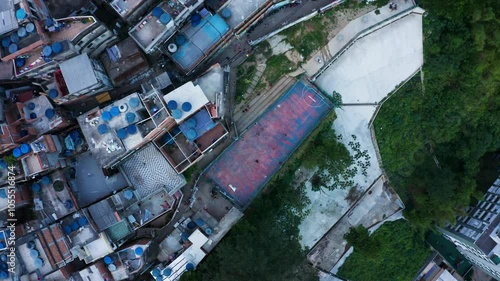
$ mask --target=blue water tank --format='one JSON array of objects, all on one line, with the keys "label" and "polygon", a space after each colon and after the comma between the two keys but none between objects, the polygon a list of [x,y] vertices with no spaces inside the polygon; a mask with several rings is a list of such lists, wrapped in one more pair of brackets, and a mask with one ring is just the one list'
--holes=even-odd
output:
[{"label": "blue water tank", "polygon": [[20,149],[23,155],[24,154],[28,153],[32,150],[31,149],[30,145],[26,144],[22,144],[20,147]]},{"label": "blue water tank", "polygon": [[186,137],[187,139],[192,141],[192,140],[196,139],[197,135],[196,131],[192,129],[188,130],[186,133]]},{"label": "blue water tank", "polygon": [[63,46],[61,42],[54,42],[51,47],[53,52],[57,54],[58,53],[59,53],[63,50]]},{"label": "blue water tank", "polygon": [[26,37],[28,34],[27,30],[25,29],[27,28],[21,27],[19,29],[18,27],[17,33],[20,38]]},{"label": "blue water tank", "polygon": [[36,119],[37,118],[37,114],[33,112],[31,113],[30,114],[29,118],[32,119]]},{"label": "blue water tank", "polygon": [[175,119],[180,119],[182,116],[182,111],[178,110],[180,109],[174,109],[176,110],[172,110],[172,117]]},{"label": "blue water tank", "polygon": [[186,266],[186,270],[189,271],[194,270],[195,267],[193,263],[187,263]]},{"label": "blue water tank", "polygon": [[15,58],[15,63],[16,67],[22,67],[24,66],[26,62],[24,58],[18,57],[19,58]]},{"label": "blue water tank", "polygon": [[56,89],[50,89],[48,92],[48,96],[52,99],[54,99],[58,97],[59,93]]},{"label": "blue water tank", "polygon": [[71,224],[71,228],[74,232],[75,231],[79,228],[79,226],[76,220],[74,220]]},{"label": "blue water tank", "polygon": [[104,263],[107,265],[111,264],[113,262],[111,257],[109,256],[105,256],[104,259]]},{"label": "blue water tank", "polygon": [[43,178],[42,176],[41,183],[44,185],[49,185],[51,182],[51,180],[49,176],[44,176]]},{"label": "blue water tank", "polygon": [[169,101],[168,101],[167,105],[170,110],[174,110],[177,109],[178,105],[176,101],[175,100],[171,100]]},{"label": "blue water tank", "polygon": [[82,227],[87,225],[88,224],[88,220],[84,217],[79,217],[77,221],[80,226]]},{"label": "blue water tank", "polygon": [[131,200],[133,197],[133,192],[131,190],[128,190],[124,191],[124,196],[127,200]]},{"label": "blue water tank", "polygon": [[126,129],[122,128],[122,129],[117,130],[117,133],[116,131],[118,138],[123,139],[125,139],[127,137],[127,133]]},{"label": "blue water tank", "polygon": [[35,266],[38,268],[42,268],[44,263],[42,259],[40,258],[36,258],[34,261]]},{"label": "blue water tank", "polygon": [[203,226],[204,224],[204,223],[203,219],[200,218],[196,220],[196,224],[199,226]]},{"label": "blue water tank", "polygon": [[137,127],[134,125],[129,125],[127,128],[127,133],[131,135],[137,133]]},{"label": "blue water tank", "polygon": [[1,42],[3,47],[6,48],[8,48],[11,43],[11,41],[10,37],[4,37],[3,39],[2,37],[2,42]]},{"label": "blue water tank", "polygon": [[39,252],[35,249],[31,249],[30,252],[30,257],[35,258],[37,258],[39,256]]},{"label": "blue water tank", "polygon": [[172,269],[167,267],[167,268],[164,269],[162,275],[167,277],[171,275],[172,273]]},{"label": "blue water tank", "polygon": [[72,230],[71,226],[67,225],[66,224],[63,228],[64,233],[66,234],[70,234],[72,231]]},{"label": "blue water tank", "polygon": [[140,103],[139,99],[134,97],[135,98],[131,98],[129,101],[129,105],[133,108],[135,108],[139,106],[140,104]]},{"label": "blue water tank", "polygon": [[49,119],[53,118],[55,115],[55,110],[51,108],[47,108],[49,109],[46,109],[45,113],[45,117],[47,117]]},{"label": "blue water tank", "polygon": [[30,24],[29,22],[26,26],[26,31],[30,33],[32,33],[36,31],[36,28],[34,24],[30,22]]},{"label": "blue water tank", "polygon": [[221,11],[221,15],[222,17],[227,19],[228,18],[230,17],[232,13],[230,9],[226,7],[227,8],[225,8]]},{"label": "blue water tank", "polygon": [[192,128],[196,127],[197,123],[197,120],[195,118],[191,118],[186,121],[186,125],[190,127],[191,128]]},{"label": "blue water tank", "polygon": [[125,118],[128,123],[133,123],[135,121],[136,115],[134,113],[130,112],[128,112],[127,114],[126,112]]},{"label": "blue water tank", "polygon": [[30,110],[34,110],[36,108],[36,104],[32,102],[30,102],[27,104],[27,108]]},{"label": "blue water tank", "polygon": [[137,247],[135,250],[135,254],[139,256],[141,256],[143,254],[144,250],[142,247]]},{"label": "blue water tank", "polygon": [[16,13],[16,17],[18,20],[22,20],[26,18],[27,16],[27,15],[24,9],[22,8],[21,8],[17,10]]},{"label": "blue water tank", "polygon": [[13,44],[15,43],[11,44],[8,48],[9,53],[12,54],[18,51],[18,47],[17,44]]},{"label": "blue water tank", "polygon": [[186,37],[183,35],[178,35],[175,40],[177,45],[181,46],[182,45],[186,43]]},{"label": "blue water tank", "polygon": [[192,104],[189,102],[184,102],[182,105],[182,110],[186,112],[190,111],[192,108]]},{"label": "blue water tank", "polygon": [[211,235],[212,233],[212,229],[211,228],[207,228],[206,227],[205,232],[207,235]]},{"label": "blue water tank", "polygon": [[39,183],[33,183],[32,186],[32,191],[36,193],[38,193],[41,189],[41,187]]},{"label": "blue water tank", "polygon": [[18,43],[20,39],[17,33],[12,33],[10,36],[11,43]]},{"label": "blue water tank", "polygon": [[47,57],[51,56],[53,51],[51,46],[44,46],[42,50],[42,52],[43,56]]},{"label": "blue water tank", "polygon": [[101,135],[105,134],[109,132],[109,129],[107,125],[103,124],[102,124],[98,126],[98,131]]},{"label": "blue water tank", "polygon": [[112,116],[110,112],[108,111],[103,111],[101,117],[102,115],[102,119],[105,121],[108,121],[112,119]]},{"label": "blue water tank", "polygon": [[159,7],[155,7],[154,9],[153,7],[152,14],[155,17],[160,18],[163,13],[164,15],[164,13],[163,9]]},{"label": "blue water tank", "polygon": [[21,148],[16,148],[12,151],[14,152],[12,153],[14,157],[18,158],[19,157],[23,154],[22,153],[20,149]]},{"label": "blue water tank", "polygon": [[118,116],[119,114],[120,116],[120,111],[118,107],[117,106],[113,106],[110,110],[111,115],[114,117]]},{"label": "blue water tank", "polygon": [[154,277],[158,277],[161,276],[161,273],[159,269],[158,268],[154,268],[156,269],[153,269],[152,274]]},{"label": "blue water tank", "polygon": [[160,17],[159,19],[161,23],[166,25],[167,24],[171,21],[171,16],[167,13],[163,13]]}]

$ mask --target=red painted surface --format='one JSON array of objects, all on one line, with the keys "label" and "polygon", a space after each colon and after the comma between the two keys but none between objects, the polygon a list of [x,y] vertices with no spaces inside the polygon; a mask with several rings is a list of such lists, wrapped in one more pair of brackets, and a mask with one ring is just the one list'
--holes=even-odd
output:
[{"label": "red painted surface", "polygon": [[330,103],[308,85],[299,80],[274,104],[227,150],[213,163],[206,173],[206,177],[214,182],[225,194],[236,202],[239,207],[244,208],[248,206],[251,201],[272,176],[282,165],[300,144],[318,124],[321,120],[331,109]]}]

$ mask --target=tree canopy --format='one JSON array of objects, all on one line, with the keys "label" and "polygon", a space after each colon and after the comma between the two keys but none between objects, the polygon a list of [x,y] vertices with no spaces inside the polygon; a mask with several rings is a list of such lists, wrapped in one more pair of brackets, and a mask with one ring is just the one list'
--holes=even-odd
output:
[{"label": "tree canopy", "polygon": [[[363,248],[354,246],[354,251],[340,268],[338,272],[339,276],[352,281],[364,281],[369,280],[386,281],[404,281],[411,280],[419,269],[423,264],[430,253],[430,249],[419,235],[415,234],[407,221],[401,220],[392,222],[387,222],[372,234],[372,236],[367,239],[378,242],[377,250],[368,255]],[[355,233],[363,237],[361,240],[366,241],[366,237],[367,231],[360,228],[355,228]],[[359,240],[359,237],[354,240]],[[353,233],[351,228],[351,234]]]},{"label": "tree canopy", "polygon": [[449,0],[441,1],[424,0],[421,4],[429,13],[424,18],[424,47],[423,88],[419,76],[412,79],[384,104],[375,122],[375,128],[384,166],[395,189],[407,204],[406,215],[416,228],[427,229],[434,223],[442,223],[453,221],[457,213],[465,206],[469,204],[470,198],[481,196],[476,190],[475,178],[479,169],[479,159],[487,152],[500,148],[500,62],[498,54],[498,47],[500,43],[500,22],[497,18],[500,2],[495,0],[475,1],[462,0],[454,1]]},{"label": "tree canopy", "polygon": [[[247,211],[244,218],[233,227],[228,235],[199,266],[196,271],[183,275],[181,281],[189,281],[193,280],[200,281],[252,281],[256,280],[269,281],[289,280],[294,281],[310,281],[317,280],[314,270],[305,263],[306,252],[299,243],[299,231],[298,227],[305,213],[305,208],[309,202],[302,188],[295,188],[291,186],[291,177],[287,176],[275,179],[267,188],[271,191],[258,197]],[[295,172],[290,169],[289,173]]]}]

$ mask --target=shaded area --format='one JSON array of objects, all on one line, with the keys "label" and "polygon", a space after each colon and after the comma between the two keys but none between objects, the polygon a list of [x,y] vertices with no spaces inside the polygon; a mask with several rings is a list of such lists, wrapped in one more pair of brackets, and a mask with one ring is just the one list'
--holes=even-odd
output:
[{"label": "shaded area", "polygon": [[[75,172],[74,176],[71,180],[71,174],[69,182],[80,207],[83,207],[110,195],[115,191],[123,189],[128,185],[125,179],[121,173],[119,173],[109,176],[104,175],[97,162],[90,152],[87,152],[80,155],[77,159],[77,161],[73,167]],[[71,173],[69,170],[67,173]]]},{"label": "shaded area", "polygon": [[433,232],[429,232],[426,237],[426,241],[437,251],[444,257],[449,264],[453,266],[454,269],[458,271],[458,273],[462,276],[468,271],[471,265],[463,255],[457,250],[455,245],[450,241],[445,238],[441,235]]},{"label": "shaded area", "polygon": [[242,135],[241,139],[232,144],[230,148],[216,160],[208,170],[206,177],[214,181],[224,193],[242,208],[246,207],[270,178],[276,172],[299,145],[318,124],[331,108],[330,104],[315,90],[304,82],[298,81],[252,126]]},{"label": "shaded area", "polygon": [[63,18],[68,16],[84,7],[84,6],[90,2],[90,0],[43,0],[53,18]]}]

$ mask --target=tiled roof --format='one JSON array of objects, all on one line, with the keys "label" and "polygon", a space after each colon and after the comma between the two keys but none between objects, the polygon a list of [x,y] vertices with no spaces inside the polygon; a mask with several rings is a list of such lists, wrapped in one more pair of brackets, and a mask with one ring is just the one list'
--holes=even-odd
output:
[{"label": "tiled roof", "polygon": [[61,266],[68,262],[72,260],[72,255],[69,248],[67,238],[63,234],[59,226],[57,225],[51,225],[43,229],[37,233],[37,235],[48,258],[50,263],[54,267]]}]

